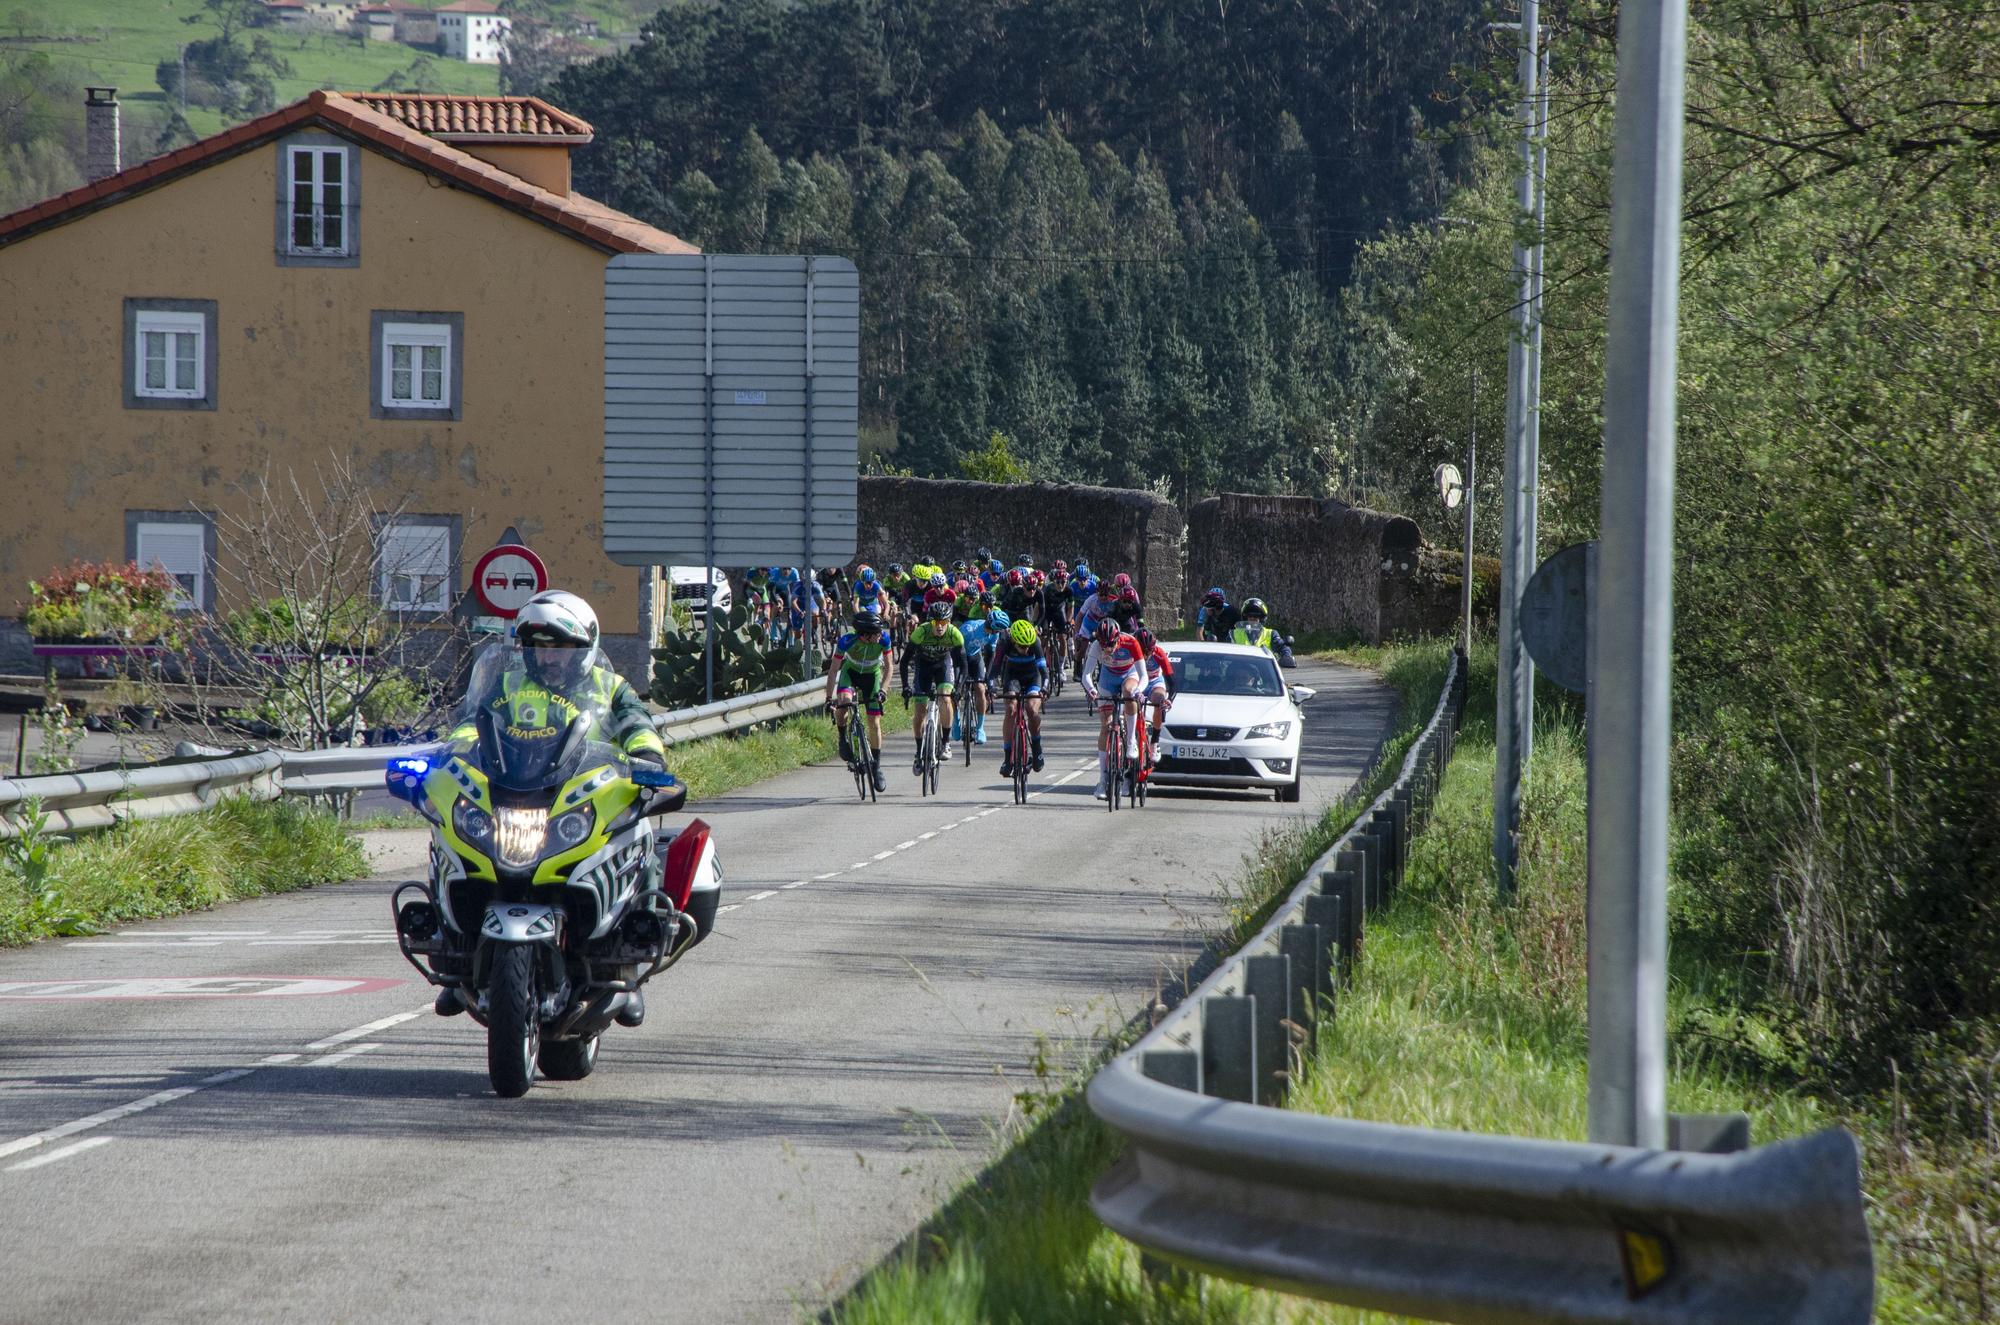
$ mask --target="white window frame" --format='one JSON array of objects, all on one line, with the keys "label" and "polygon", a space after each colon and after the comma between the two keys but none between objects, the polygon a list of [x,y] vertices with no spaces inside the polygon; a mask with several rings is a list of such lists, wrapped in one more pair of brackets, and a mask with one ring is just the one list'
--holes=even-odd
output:
[{"label": "white window frame", "polygon": [[[199,400],[206,398],[206,318],[202,313],[141,310],[134,313],[135,351],[133,357],[134,397],[150,399]],[[165,385],[156,388],[148,384],[147,338],[150,334],[166,337],[169,352],[165,359]],[[182,360],[172,339],[181,336],[191,337],[193,346],[193,380],[191,384],[176,382],[175,366]]]},{"label": "white window frame", "polygon": [[[396,410],[433,410],[448,415],[452,409],[452,327],[447,323],[418,323],[384,322],[381,334],[381,408]],[[421,395],[423,374],[430,370],[422,368],[420,350],[436,349],[438,353],[439,394],[434,400]],[[396,397],[395,350],[400,347],[411,351],[409,373],[412,396]]]},{"label": "white window frame", "polygon": [[[353,227],[349,204],[354,182],[350,177],[354,167],[353,155],[344,146],[313,143],[291,143],[285,147],[285,251],[289,254],[308,257],[338,257],[352,253]],[[313,161],[312,178],[305,182],[311,193],[311,236],[317,243],[302,245],[296,239],[297,206],[296,191],[301,182],[296,169],[302,156]],[[337,214],[340,228],[340,244],[325,244],[325,222],[329,213]],[[329,157],[340,161],[340,180],[331,185],[326,181],[324,163]],[[332,206],[328,202],[329,187],[336,193]]]},{"label": "white window frame", "polygon": [[[447,519],[406,516],[384,522],[376,531],[377,594],[384,608],[391,611],[441,613],[449,609],[453,588],[452,546],[453,528]],[[435,557],[425,556],[421,564],[412,565],[408,550],[413,547],[426,553],[435,548]],[[413,580],[417,585],[417,593],[409,592]]]},{"label": "white window frame", "polygon": [[[143,569],[160,568],[177,578],[192,575],[192,585],[182,580],[180,590],[171,606],[176,611],[194,611],[207,601],[207,552],[204,525],[194,522],[140,521],[135,526],[134,540],[135,560]],[[156,553],[149,556],[147,546],[148,536],[179,541],[192,538],[196,550],[195,565],[192,571],[173,570]]]}]

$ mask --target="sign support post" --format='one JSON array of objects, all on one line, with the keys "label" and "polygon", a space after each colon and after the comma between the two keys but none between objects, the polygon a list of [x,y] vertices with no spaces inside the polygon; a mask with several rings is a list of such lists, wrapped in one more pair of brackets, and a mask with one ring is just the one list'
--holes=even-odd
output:
[{"label": "sign support post", "polygon": [[703,443],[704,487],[704,544],[703,577],[709,584],[707,606],[704,616],[704,703],[714,703],[714,657],[717,626],[715,622],[716,602],[712,579],[715,560],[715,502],[716,496],[715,453],[715,399],[713,349],[713,269],[704,263],[704,382],[703,397],[704,419]]},{"label": "sign support post", "polygon": [[1589,1136],[1593,1142],[1660,1149],[1668,1142],[1665,1097],[1666,887],[1676,402],[1676,345],[1687,0],[1633,0],[1620,10],[1598,579],[1589,698],[1589,859],[1588,910]]},{"label": "sign support post", "polygon": [[811,678],[812,615],[818,583],[813,563],[814,423],[813,419],[815,366],[813,341],[815,282],[817,259],[809,256],[806,260],[804,315],[804,428],[805,476],[802,583],[806,612],[801,641],[801,682]]},{"label": "sign support post", "polygon": [[1474,509],[1476,485],[1478,372],[1474,369],[1471,380],[1471,406],[1469,422],[1468,461],[1465,476],[1462,588],[1463,645],[1469,662],[1472,639],[1472,625],[1474,569]]}]

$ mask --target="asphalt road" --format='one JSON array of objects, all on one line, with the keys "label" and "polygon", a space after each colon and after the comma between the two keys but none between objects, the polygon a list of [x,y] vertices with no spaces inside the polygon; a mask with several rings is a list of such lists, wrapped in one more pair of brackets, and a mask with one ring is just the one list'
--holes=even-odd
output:
[{"label": "asphalt road", "polygon": [[[730,908],[709,943],[650,986],[647,1025],[608,1033],[595,1075],[503,1102],[488,1091],[480,1027],[429,1013],[430,993],[394,951],[385,880],[322,888],[0,956],[0,1221],[10,1240],[0,1277],[0,1322],[572,1320],[614,1314],[688,1321],[785,1321],[826,1306],[985,1163],[1046,1035],[1060,1052],[1143,1008],[1164,971],[1183,965],[1220,909],[1219,890],[1266,830],[1334,799],[1367,762],[1392,716],[1393,697],[1366,674],[1310,663],[1291,675],[1321,691],[1307,710],[1304,804],[1279,806],[1267,794],[1158,792],[1145,809],[1111,815],[1093,798],[1092,721],[1070,693],[1051,717],[1041,794],[1015,808],[990,745],[973,768],[947,766],[940,798],[918,798],[905,742],[892,748],[890,796],[864,807],[838,764],[806,768],[698,807],[719,836]],[[414,877],[423,856],[420,836],[399,831],[374,842],[387,878]]]}]

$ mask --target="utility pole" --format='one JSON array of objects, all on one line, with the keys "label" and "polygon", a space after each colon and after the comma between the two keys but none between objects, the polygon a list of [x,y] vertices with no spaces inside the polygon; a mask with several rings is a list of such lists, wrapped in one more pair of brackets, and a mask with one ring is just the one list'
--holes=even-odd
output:
[{"label": "utility pole", "polygon": [[1626,0],[1619,17],[1599,558],[1591,639],[1588,915],[1589,1137],[1592,1142],[1660,1149],[1666,1145],[1665,1077],[1666,897],[1679,239],[1682,189],[1686,0]]},{"label": "utility pole", "polygon": [[[1517,233],[1514,245],[1516,303],[1508,359],[1506,455],[1503,468],[1501,570],[1497,672],[1495,797],[1492,846],[1500,895],[1508,897],[1514,893],[1522,777],[1532,746],[1534,669],[1521,640],[1518,608],[1523,590],[1535,567],[1538,484],[1540,199],[1537,130],[1543,103],[1539,78],[1541,63],[1538,0],[1523,0],[1520,23],[1490,26],[1519,29],[1521,167],[1517,187]],[[1530,221],[1538,225],[1533,244],[1521,232]]]},{"label": "utility pole", "polygon": [[1468,662],[1472,643],[1472,627],[1474,568],[1474,510],[1476,486],[1478,371],[1474,369],[1471,378],[1471,407],[1469,413],[1468,457],[1464,481],[1464,507],[1462,591],[1463,643]]}]

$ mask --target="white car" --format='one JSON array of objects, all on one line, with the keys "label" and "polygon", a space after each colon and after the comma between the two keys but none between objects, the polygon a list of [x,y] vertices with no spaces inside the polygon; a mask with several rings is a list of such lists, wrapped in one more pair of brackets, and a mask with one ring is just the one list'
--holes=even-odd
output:
[{"label": "white car", "polygon": [[732,605],[732,594],[728,578],[721,568],[709,567],[705,576],[702,568],[697,566],[674,566],[668,568],[672,596],[675,600],[688,602],[698,622],[704,616],[712,595],[717,610],[727,613]]},{"label": "white car", "polygon": [[1299,801],[1302,773],[1299,754],[1303,722],[1300,708],[1316,691],[1304,686],[1287,687],[1275,658],[1263,649],[1226,643],[1168,642],[1166,646],[1173,670],[1175,696],[1161,734],[1159,757],[1150,779],[1154,784],[1273,789],[1279,802]]}]

